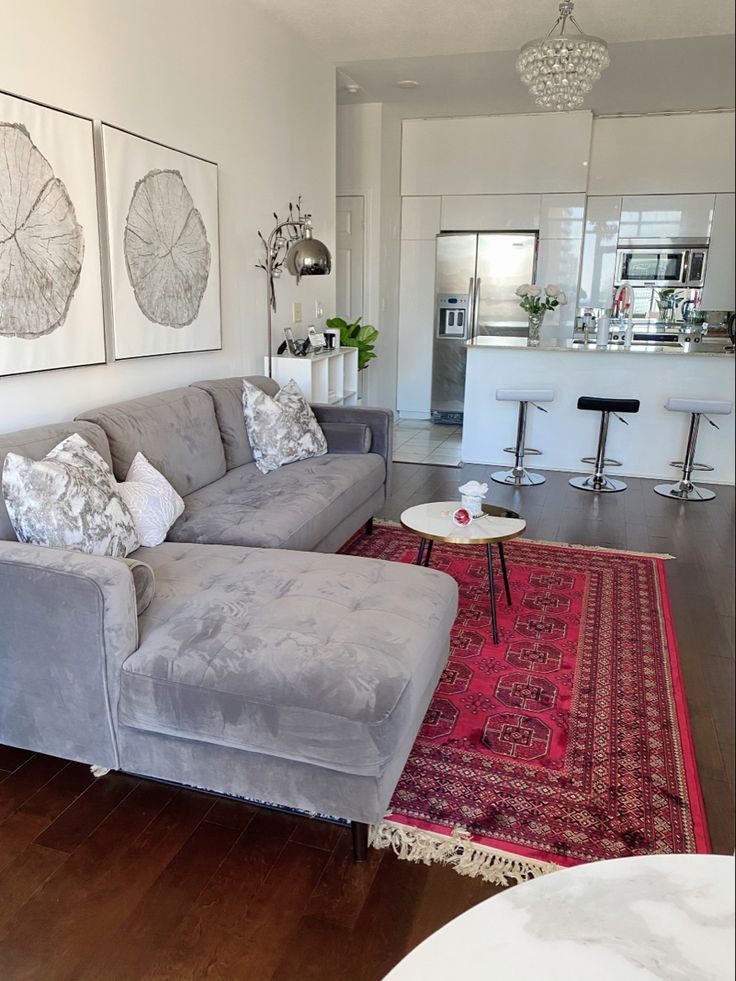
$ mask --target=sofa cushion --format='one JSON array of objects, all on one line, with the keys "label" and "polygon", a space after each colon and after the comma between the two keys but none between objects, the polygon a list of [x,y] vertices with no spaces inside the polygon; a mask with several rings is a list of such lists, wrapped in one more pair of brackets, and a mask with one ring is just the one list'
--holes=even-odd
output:
[{"label": "sofa cushion", "polygon": [[246,426],[256,465],[261,472],[268,473],[288,464],[302,460],[321,456],[327,453],[327,441],[306,398],[295,380],[290,379],[273,398],[244,379],[243,384],[243,403]]},{"label": "sofa cushion", "polygon": [[457,585],[448,575],[429,569],[369,559],[296,552],[166,543],[154,549],[140,549],[136,556],[154,568],[157,595],[139,621],[140,645],[122,666],[119,723],[134,728],[265,753],[362,775],[380,775],[408,728],[419,724],[427,691],[438,679],[448,655],[447,639],[456,611]]},{"label": "sofa cushion", "polygon": [[[78,433],[98,452],[108,465],[112,465],[110,449],[104,430],[89,422],[64,422],[9,433],[0,435],[0,474],[3,467],[5,457],[8,452],[13,452],[34,460],[40,460],[55,446],[72,434]],[[0,493],[0,540],[15,541],[16,536]]]},{"label": "sofa cushion", "polygon": [[226,472],[224,451],[211,397],[201,390],[189,387],[176,389],[83,412],[77,418],[95,422],[106,432],[110,445],[114,470],[117,480],[123,481],[137,452],[142,452],[152,465],[164,475],[182,497],[216,480]]},{"label": "sofa cushion", "polygon": [[[246,431],[242,399],[243,387],[243,377],[230,378],[197,382],[192,385],[207,392],[213,401],[224,448],[228,470],[252,462],[254,458],[252,448]],[[245,379],[272,397],[279,391],[279,385],[274,381],[264,376],[247,376]]]},{"label": "sofa cushion", "polygon": [[385,479],[385,461],[376,454],[328,454],[320,457],[294,463],[264,475],[251,463],[228,472],[223,478],[185,497],[185,512],[172,527],[168,536],[169,541],[240,545],[311,550],[334,528],[382,486]]}]

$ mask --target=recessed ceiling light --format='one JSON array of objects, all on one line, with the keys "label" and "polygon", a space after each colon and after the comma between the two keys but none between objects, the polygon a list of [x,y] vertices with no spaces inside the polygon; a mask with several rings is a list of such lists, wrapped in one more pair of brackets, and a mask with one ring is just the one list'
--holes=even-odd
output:
[{"label": "recessed ceiling light", "polygon": [[351,83],[344,86],[345,91],[351,94],[356,94],[361,90],[361,86],[355,83]]},{"label": "recessed ceiling light", "polygon": [[396,83],[398,87],[406,89],[413,89],[419,87],[419,82],[415,80],[407,79],[405,80],[401,80]]}]

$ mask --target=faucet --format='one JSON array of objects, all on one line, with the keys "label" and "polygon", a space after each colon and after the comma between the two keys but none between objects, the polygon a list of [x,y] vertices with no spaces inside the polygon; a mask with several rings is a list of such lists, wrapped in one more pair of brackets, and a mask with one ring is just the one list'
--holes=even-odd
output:
[{"label": "faucet", "polygon": [[633,320],[634,297],[633,290],[628,283],[617,288],[614,294],[613,307],[613,311],[616,318],[620,320],[624,311],[628,311],[627,319],[629,326]]}]

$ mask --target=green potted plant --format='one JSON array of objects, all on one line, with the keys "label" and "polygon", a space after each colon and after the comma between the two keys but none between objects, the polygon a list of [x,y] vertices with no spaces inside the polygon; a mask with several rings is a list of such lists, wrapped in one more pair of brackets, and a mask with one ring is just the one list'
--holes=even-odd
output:
[{"label": "green potted plant", "polygon": [[371,360],[375,359],[376,355],[374,351],[375,342],[379,335],[378,330],[371,325],[361,325],[361,317],[350,323],[338,316],[325,321],[328,328],[340,330],[340,344],[344,347],[353,347],[358,349],[358,370],[360,371],[366,368]]}]

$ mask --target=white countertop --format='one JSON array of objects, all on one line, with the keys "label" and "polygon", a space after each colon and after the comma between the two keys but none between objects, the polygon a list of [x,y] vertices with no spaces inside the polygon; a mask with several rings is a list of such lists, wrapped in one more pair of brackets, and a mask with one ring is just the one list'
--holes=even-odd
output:
[{"label": "white countertop", "polygon": [[710,339],[696,343],[688,343],[681,346],[634,343],[629,349],[622,344],[610,344],[605,347],[598,347],[593,343],[586,344],[575,342],[571,339],[542,339],[539,345],[535,347],[529,346],[526,338],[481,336],[465,345],[471,350],[492,349],[502,349],[525,350],[532,352],[584,353],[618,355],[661,354],[668,356],[690,356],[720,358],[733,358],[734,353],[723,350],[729,342],[727,338]]},{"label": "white countertop", "polygon": [[447,924],[412,951],[387,977],[386,981],[445,981],[449,978],[510,979],[517,981],[569,981],[574,978],[601,981],[646,981],[650,979],[701,981],[730,981],[734,975],[734,859],[725,855],[660,855],[596,862],[567,869],[505,890]]}]

